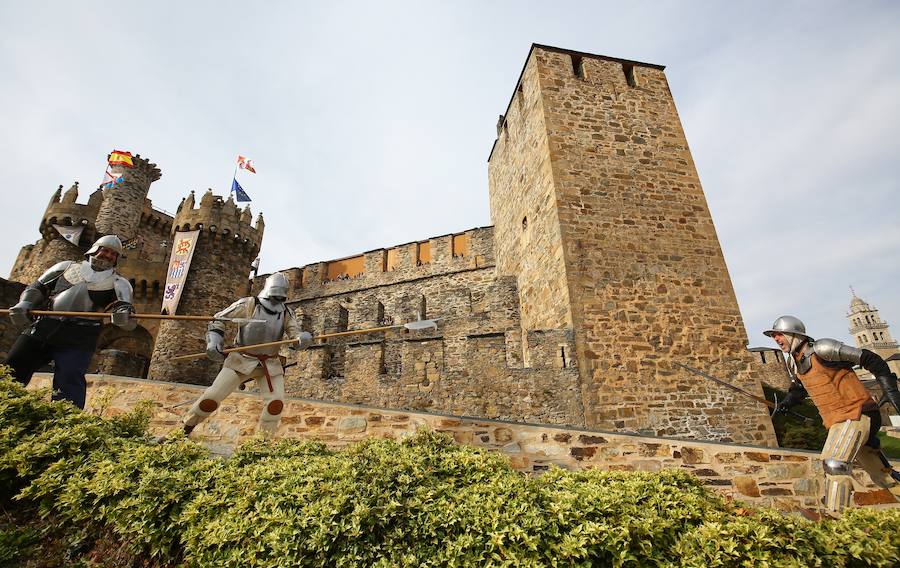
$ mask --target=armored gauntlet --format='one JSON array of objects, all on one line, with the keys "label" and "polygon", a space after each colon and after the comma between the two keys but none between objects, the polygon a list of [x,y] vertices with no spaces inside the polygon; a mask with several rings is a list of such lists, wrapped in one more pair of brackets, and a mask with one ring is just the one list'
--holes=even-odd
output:
[{"label": "armored gauntlet", "polygon": [[300,332],[297,337],[297,343],[290,346],[290,349],[295,350],[300,350],[308,348],[312,342],[312,335],[307,332]]},{"label": "armored gauntlet", "polygon": [[208,331],[206,336],[207,340],[207,345],[206,352],[209,359],[216,362],[222,362],[225,358],[222,347],[225,338],[219,333],[215,331]]}]

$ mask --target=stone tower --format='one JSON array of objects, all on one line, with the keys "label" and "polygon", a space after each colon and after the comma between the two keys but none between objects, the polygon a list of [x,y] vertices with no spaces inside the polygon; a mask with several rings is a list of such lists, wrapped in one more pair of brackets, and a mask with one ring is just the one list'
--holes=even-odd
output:
[{"label": "stone tower", "polygon": [[112,165],[108,168],[114,177],[123,176],[124,182],[103,191],[103,199],[96,216],[96,223],[97,236],[112,234],[118,235],[123,241],[136,236],[141,220],[141,215],[152,183],[161,177],[161,172],[156,165],[141,157],[138,153],[133,159],[133,167],[129,168],[121,165]]},{"label": "stone tower", "polygon": [[[59,262],[69,260],[82,261],[84,251],[97,238],[94,221],[103,199],[102,192],[98,189],[91,194],[87,204],[75,203],[79,195],[79,183],[75,182],[65,193],[62,185],[54,192],[42,217],[39,227],[41,238],[37,243],[23,247],[10,274],[10,279],[28,283],[32,282],[48,268]],[[77,243],[69,242],[53,227],[57,225],[67,227],[84,227]]]},{"label": "stone tower", "polygon": [[[523,330],[572,328],[587,426],[596,428],[775,445],[774,433],[766,408],[674,366],[680,362],[700,368],[762,397],[758,364],[746,350],[747,336],[715,229],[662,66],[542,46],[533,45],[506,111],[497,124],[498,134],[489,158],[489,186],[498,276],[517,276]],[[531,355],[523,345],[526,365]]]},{"label": "stone tower", "polygon": [[[254,228],[249,205],[241,211],[230,197],[226,200],[209,190],[202,197],[198,208],[194,208],[195,203],[193,191],[181,204],[176,214],[172,232],[173,241],[176,231],[200,230],[199,238],[177,310],[178,314],[211,315],[227,307],[238,298],[247,295],[247,286],[251,263],[259,253],[264,230],[262,215],[258,217]],[[204,359],[184,362],[169,362],[172,356],[205,351],[206,322],[164,321],[160,326],[153,353],[149,374],[150,379],[198,384],[211,384],[221,365]],[[231,341],[230,330],[226,340]]]},{"label": "stone tower", "polygon": [[880,318],[878,310],[860,298],[853,291],[853,297],[850,304],[847,316],[849,323],[849,331],[853,336],[857,347],[867,349],[874,352],[888,361],[888,365],[894,373],[900,373],[900,349],[897,342],[891,336],[888,323]]}]

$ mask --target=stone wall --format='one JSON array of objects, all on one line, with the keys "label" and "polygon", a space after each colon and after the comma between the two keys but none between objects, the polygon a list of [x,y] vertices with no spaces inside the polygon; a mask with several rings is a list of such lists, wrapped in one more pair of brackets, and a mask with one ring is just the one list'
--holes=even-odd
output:
[{"label": "stone wall", "polygon": [[[431,256],[429,263],[416,262],[414,243],[393,248],[399,251],[391,271],[386,269],[387,248],[364,253],[365,271],[357,277],[337,280],[323,279],[328,262],[286,271],[292,282],[291,304],[305,329],[315,335],[406,323],[420,319],[437,319],[438,331],[404,333],[400,330],[330,339],[296,355],[296,364],[286,368],[286,393],[297,396],[406,409],[422,409],[492,418],[519,419],[558,424],[584,424],[576,363],[562,353],[574,354],[574,339],[570,330],[528,330],[523,336],[519,319],[519,300],[514,277],[496,278],[493,263],[492,232],[490,227],[465,231],[469,245],[464,254],[452,255],[452,234],[428,239]],[[254,281],[254,293],[259,291],[267,274]],[[534,355],[526,365],[523,356],[523,347]]]},{"label": "stone wall", "polygon": [[[427,278],[465,272],[475,269],[492,268],[494,264],[493,227],[481,227],[459,233],[466,236],[469,244],[465,254],[455,256],[452,251],[453,235],[442,235],[418,242],[402,244],[386,249],[382,248],[363,253],[365,270],[357,277],[342,279],[329,279],[327,275],[329,262],[318,262],[303,267],[283,269],[291,281],[292,289],[290,297],[292,303],[309,299],[322,299],[360,290],[380,288],[406,282],[414,282]],[[422,263],[417,257],[417,250],[425,244],[430,252],[430,260]],[[262,287],[268,274],[263,274],[253,280],[253,293],[257,293]],[[393,263],[388,263],[389,256],[394,259]]]},{"label": "stone wall", "polygon": [[[678,362],[694,365],[761,396],[760,368],[745,348],[747,337],[716,233],[662,67],[534,45],[511,102],[490,159],[490,188],[498,245],[498,270],[516,270],[522,303],[530,302],[535,313],[560,313],[559,303],[568,302],[572,323],[558,317],[555,326],[573,326],[582,381],[586,423],[592,427],[717,440],[775,444],[774,430],[764,408],[749,404],[730,393],[673,365]],[[540,238],[527,243],[531,219],[540,219]],[[568,294],[555,292],[560,278],[566,282]],[[523,292],[531,287],[551,293],[527,295]]]},{"label": "stone wall", "polygon": [[782,352],[777,350],[755,352],[754,355],[757,359],[761,373],[761,379],[763,383],[783,391],[787,391],[790,385],[791,378]]},{"label": "stone wall", "polygon": [[[682,468],[698,476],[710,489],[753,505],[772,506],[787,510],[799,507],[816,507],[823,482],[822,467],[816,453],[754,446],[627,435],[607,432],[425,413],[406,412],[346,404],[332,404],[302,399],[287,399],[277,437],[321,440],[336,448],[371,437],[399,439],[410,435],[421,427],[451,434],[457,442],[504,453],[517,470],[536,475],[552,466],[568,469],[594,468],[627,471],[658,471],[663,468]],[[126,412],[142,400],[152,400],[157,408],[150,429],[158,435],[179,427],[181,416],[202,391],[203,387],[105,376],[89,376],[87,411],[110,416]],[[217,452],[226,453],[254,435],[262,404],[258,397],[236,392],[225,400],[217,412],[195,430],[193,437]],[[857,504],[891,503],[884,491],[875,491],[866,474],[857,471],[856,478],[861,486],[855,496]],[[47,386],[47,375],[37,375],[30,388]]]},{"label": "stone wall", "polygon": [[[13,325],[8,315],[0,314],[0,360],[5,361],[9,350],[21,332],[23,328]],[[21,294],[25,287],[22,283],[10,281],[0,278],[0,302],[2,302],[2,307],[9,307],[17,303]]]},{"label": "stone wall", "polygon": [[523,331],[529,329],[573,328],[573,317],[562,247],[561,227],[559,222],[552,165],[547,148],[545,110],[538,75],[538,69],[529,59],[506,113],[498,125],[498,135],[489,162],[489,176],[491,220],[495,227],[495,242],[498,274],[517,276]]}]

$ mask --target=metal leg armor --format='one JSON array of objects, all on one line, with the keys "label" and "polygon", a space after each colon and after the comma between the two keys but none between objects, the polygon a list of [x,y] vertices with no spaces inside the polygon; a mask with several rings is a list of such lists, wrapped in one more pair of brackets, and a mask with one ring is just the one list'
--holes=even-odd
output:
[{"label": "metal leg armor", "polygon": [[213,413],[227,396],[236,390],[247,377],[227,367],[223,367],[212,384],[204,392],[185,415],[182,421],[185,426],[196,426]]},{"label": "metal leg armor", "polygon": [[828,436],[822,451],[821,457],[825,471],[825,489],[824,502],[826,511],[833,514],[839,513],[850,504],[852,494],[854,487],[852,475],[852,464],[869,433],[870,421],[868,417],[863,415],[859,420],[849,420],[832,425],[829,429]]},{"label": "metal leg armor", "polygon": [[[257,385],[263,400],[263,407],[259,421],[259,432],[266,438],[270,438],[274,436],[281,418],[284,404],[284,378],[283,374],[257,377]],[[270,383],[272,388],[268,388]]]}]

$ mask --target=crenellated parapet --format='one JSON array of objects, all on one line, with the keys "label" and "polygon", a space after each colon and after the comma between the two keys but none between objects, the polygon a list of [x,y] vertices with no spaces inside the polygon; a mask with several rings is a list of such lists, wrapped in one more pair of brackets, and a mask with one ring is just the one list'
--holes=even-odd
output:
[{"label": "crenellated parapet", "polygon": [[[362,290],[369,288],[397,284],[445,275],[492,268],[494,264],[493,239],[493,227],[488,226],[471,229],[457,233],[432,237],[425,240],[374,250],[344,258],[314,263],[298,268],[284,269],[291,271],[292,299],[307,299]],[[263,274],[254,279],[253,290],[259,290],[268,274]]]},{"label": "crenellated parapet", "polygon": [[174,225],[174,217],[166,212],[154,208],[150,199],[146,199],[141,214],[140,225],[149,229],[156,233],[163,235],[167,235],[171,233]]},{"label": "crenellated parapet", "polygon": [[249,205],[242,209],[237,206],[233,199],[229,196],[227,200],[220,196],[213,195],[212,190],[207,190],[200,200],[199,206],[195,208],[195,198],[193,190],[180,204],[173,223],[173,231],[181,231],[200,230],[205,237],[219,240],[253,257],[259,252],[264,232],[264,223],[261,213],[257,218],[256,225],[252,225],[252,214]]},{"label": "crenellated parapet", "polygon": [[77,181],[63,194],[61,184],[52,197],[43,215],[39,226],[39,230],[44,240],[48,241],[61,237],[58,231],[54,229],[53,225],[70,226],[84,226],[85,228],[79,244],[90,243],[95,233],[95,221],[103,199],[102,193],[99,189],[92,193],[87,204],[80,204],[76,202],[79,195],[79,185]]}]

